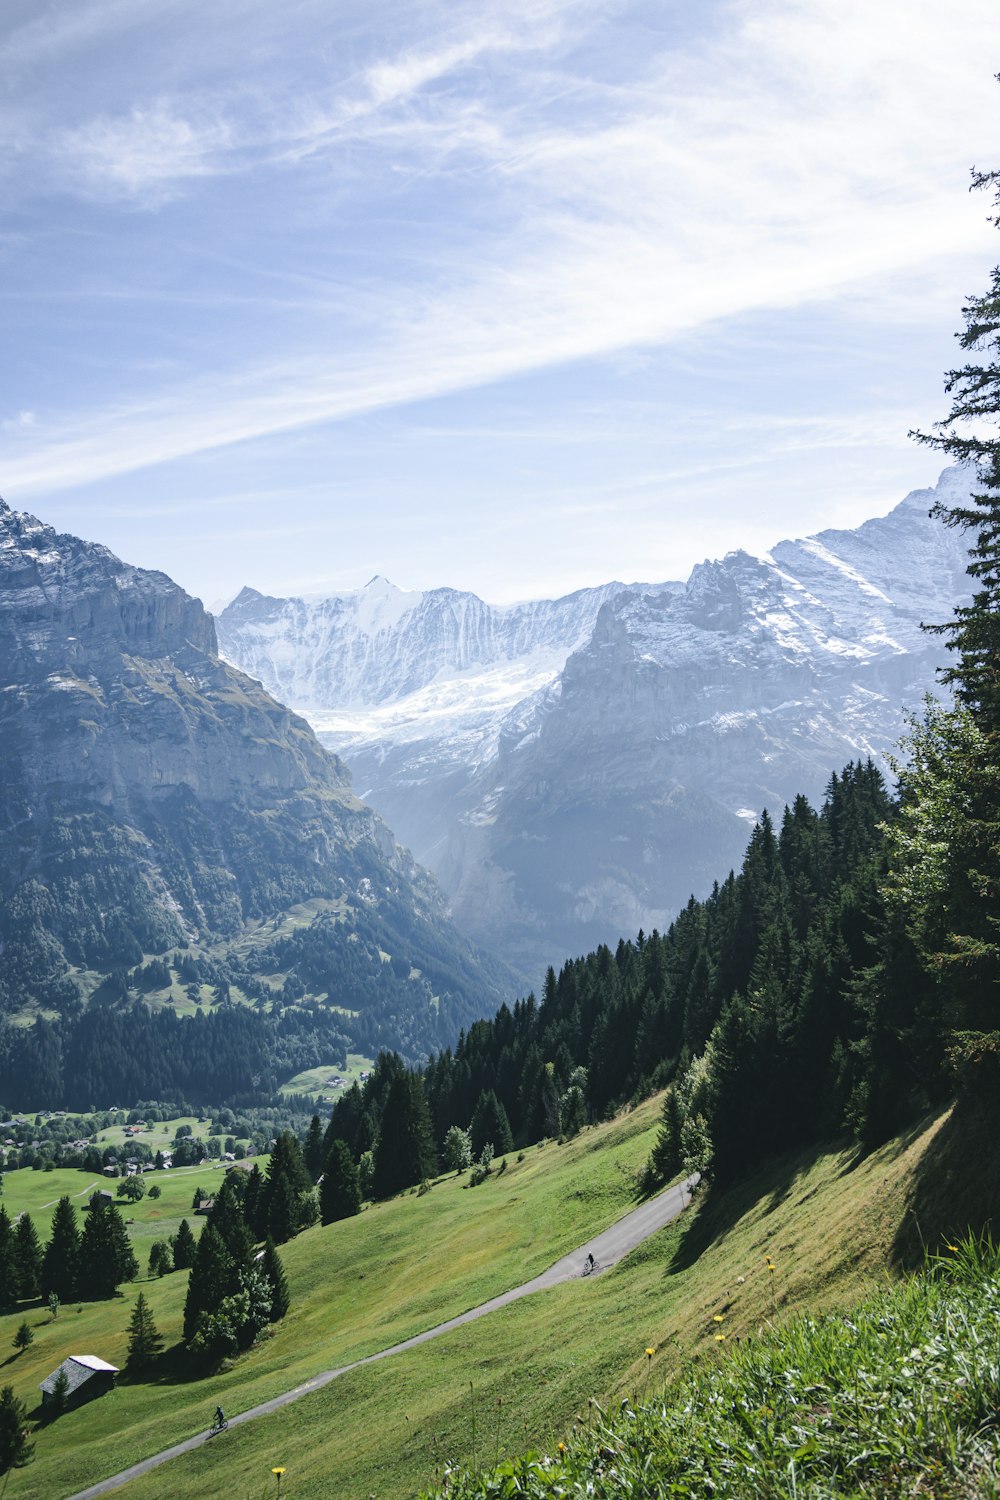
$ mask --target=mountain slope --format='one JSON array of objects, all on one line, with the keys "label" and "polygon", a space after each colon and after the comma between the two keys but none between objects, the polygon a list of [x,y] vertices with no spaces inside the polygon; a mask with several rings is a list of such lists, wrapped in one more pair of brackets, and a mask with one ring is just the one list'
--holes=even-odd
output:
[{"label": "mountain slope", "polygon": [[225,654],[301,707],[325,742],[347,759],[362,793],[441,880],[462,929],[503,953],[533,983],[545,964],[645,926],[663,925],[687,898],[740,858],[751,819],[803,792],[815,799],[836,767],[860,755],[884,762],[903,727],[903,713],[934,688],[942,643],[920,630],[921,620],[943,620],[968,591],[963,540],[927,514],[936,497],[967,494],[967,479],[956,469],[943,473],[937,489],[913,492],[888,515],[855,529],[780,543],[763,559],[737,552],[695,568],[687,584],[613,586],[502,612],[450,590],[407,595],[378,580],[356,594],[318,602],[264,600],[248,590],[219,617]]},{"label": "mountain slope", "polygon": [[[0,782],[2,793],[0,908],[4,1008],[43,1007],[72,1011],[96,976],[188,944],[223,964],[238,950],[240,971],[292,975],[289,997],[320,994],[344,1010],[344,1035],[369,1047],[383,1041],[419,1053],[484,1009],[500,987],[449,925],[436,886],[397,845],[381,819],[353,795],[345,766],[321,747],[307,723],[278,704],[256,682],[219,660],[212,618],[166,576],[127,566],[102,547],[62,535],[0,502]],[[280,920],[304,902],[319,912],[310,925],[300,914],[285,932]]]}]

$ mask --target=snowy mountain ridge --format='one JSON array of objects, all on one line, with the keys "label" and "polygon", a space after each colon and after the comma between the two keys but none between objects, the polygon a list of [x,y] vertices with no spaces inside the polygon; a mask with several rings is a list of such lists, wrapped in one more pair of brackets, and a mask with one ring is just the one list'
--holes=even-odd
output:
[{"label": "snowy mountain ridge", "polygon": [[[761,558],[739,551],[695,566],[686,584],[610,585],[561,599],[497,609],[449,588],[408,595],[379,580],[377,606],[354,594],[316,602],[268,600],[246,589],[217,622],[224,653],[306,717],[352,769],[356,787],[443,882],[458,921],[481,941],[499,948],[537,983],[539,965],[643,926],[664,925],[693,889],[698,892],[740,858],[748,821],[804,792],[814,798],[847,759],[870,755],[882,764],[903,729],[903,714],[933,688],[945,647],[920,624],[946,619],[968,591],[964,538],[928,514],[936,499],[959,504],[968,494],[968,477],[951,468],[933,489],[914,491],[890,512],[861,526],[779,543]],[[359,620],[385,621],[366,634]]]}]

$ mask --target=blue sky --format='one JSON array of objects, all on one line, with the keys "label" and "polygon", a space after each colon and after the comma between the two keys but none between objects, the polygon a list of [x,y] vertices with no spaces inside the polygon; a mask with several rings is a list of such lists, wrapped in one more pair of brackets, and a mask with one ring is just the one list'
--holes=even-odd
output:
[{"label": "blue sky", "polygon": [[275,593],[356,588],[378,571],[404,587],[465,586],[498,603],[618,579],[683,577],[700,558],[880,513],[941,466],[905,434],[943,415],[942,371],[954,361],[962,297],[983,289],[997,252],[984,197],[967,193],[969,167],[1000,165],[1000,22],[991,0],[762,0],[746,3],[606,0],[366,0],[6,0],[0,12],[0,272],[5,356],[0,365],[0,492],[9,503],[169,574],[210,603],[246,584]]}]

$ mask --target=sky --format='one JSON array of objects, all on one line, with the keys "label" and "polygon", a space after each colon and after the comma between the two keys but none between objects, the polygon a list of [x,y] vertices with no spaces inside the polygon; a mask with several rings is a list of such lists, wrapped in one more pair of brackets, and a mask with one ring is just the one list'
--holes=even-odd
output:
[{"label": "sky", "polygon": [[0,10],[0,494],[10,505],[169,575],[211,605],[249,585],[275,595],[357,589],[378,573],[404,588],[465,587],[498,604],[604,582],[683,578],[701,559],[883,514],[910,489],[934,483],[943,461],[906,436],[944,416],[943,372],[957,361],[962,300],[985,289],[998,246],[985,195],[968,193],[970,169],[1000,166],[1000,14],[989,0],[423,0],[5,0]]}]

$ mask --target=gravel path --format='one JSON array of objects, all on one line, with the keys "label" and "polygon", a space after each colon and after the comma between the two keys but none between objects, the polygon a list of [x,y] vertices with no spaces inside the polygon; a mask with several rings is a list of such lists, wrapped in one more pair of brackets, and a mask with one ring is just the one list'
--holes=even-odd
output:
[{"label": "gravel path", "polygon": [[[228,1419],[231,1428],[275,1411],[323,1387],[350,1370],[382,1360],[415,1347],[533,1293],[581,1276],[588,1252],[595,1257],[597,1275],[615,1264],[639,1244],[679,1215],[689,1202],[696,1176],[661,1192],[533,1279],[406,1340],[338,1368],[322,1372],[297,1387]],[[204,1431],[74,1495],[68,1500],[88,1500],[107,1493],[210,1440],[210,1432]]]}]

